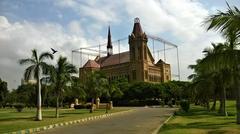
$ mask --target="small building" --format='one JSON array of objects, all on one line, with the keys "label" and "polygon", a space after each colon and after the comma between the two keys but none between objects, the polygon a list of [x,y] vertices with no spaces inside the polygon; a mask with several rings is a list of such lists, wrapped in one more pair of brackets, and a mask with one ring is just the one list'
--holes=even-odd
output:
[{"label": "small building", "polygon": [[166,63],[160,59],[156,64],[152,55],[147,45],[148,39],[147,35],[142,30],[139,18],[135,18],[132,32],[129,36],[128,40],[129,46],[129,51],[115,54],[113,54],[113,48],[111,40],[111,34],[109,26],[108,33],[107,52],[107,56],[103,57],[97,57],[93,60],[88,60],[84,66],[79,69],[79,79],[84,80],[89,72],[93,71],[100,70],[105,73],[109,80],[112,80],[124,77],[128,79],[129,82],[165,82],[171,80],[171,71],[170,64]]}]

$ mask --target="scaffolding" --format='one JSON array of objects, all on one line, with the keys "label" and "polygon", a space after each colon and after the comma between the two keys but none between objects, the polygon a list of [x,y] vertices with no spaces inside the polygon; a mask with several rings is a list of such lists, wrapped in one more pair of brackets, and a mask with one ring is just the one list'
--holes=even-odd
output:
[{"label": "scaffolding", "polygon": [[[181,80],[180,73],[180,69],[179,54],[178,45],[177,45],[158,36],[150,35],[152,34],[147,34],[148,40],[148,46],[154,57],[155,61],[157,61],[162,58],[161,57],[160,55],[163,51],[163,61],[166,62],[167,62],[167,54],[166,52],[173,50],[175,50],[176,56],[176,61],[171,64],[171,71],[172,69],[172,65],[175,65],[176,63],[176,68],[177,68],[175,73],[172,73],[172,78],[177,78],[177,80]],[[98,57],[96,56],[102,57],[106,56],[107,53],[106,49],[107,43],[100,44],[100,43],[97,45],[95,45],[87,47],[83,47],[76,49],[72,50],[72,64],[73,64],[80,68],[81,67],[82,67],[85,60],[85,62],[88,60],[94,58]],[[128,48],[128,37],[125,37],[114,41],[112,41],[113,49],[117,48],[115,52],[114,50],[114,53],[120,53],[127,50],[126,48]],[[79,54],[79,65],[75,62],[74,58],[75,54]],[[172,58],[170,59],[174,60],[174,58]],[[170,54],[173,55],[173,53]],[[157,57],[156,55],[157,53]]]}]

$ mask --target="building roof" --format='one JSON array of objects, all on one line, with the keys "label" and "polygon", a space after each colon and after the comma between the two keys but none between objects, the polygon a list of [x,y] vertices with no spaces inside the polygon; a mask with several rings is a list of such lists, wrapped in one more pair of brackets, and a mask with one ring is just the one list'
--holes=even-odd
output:
[{"label": "building roof", "polygon": [[107,48],[113,48],[111,38],[110,25],[108,28],[108,37]]},{"label": "building roof", "polygon": [[96,61],[92,60],[88,60],[84,66],[82,67],[87,68],[100,68],[100,66]]},{"label": "building roof", "polygon": [[128,50],[127,52],[125,52],[117,54],[111,55],[107,57],[102,57],[98,59],[96,59],[96,61],[101,67],[113,65],[119,64],[123,63],[130,62],[130,55]]},{"label": "building roof", "polygon": [[134,21],[134,25],[132,33],[136,36],[144,34],[143,33],[143,31],[141,27],[139,18],[135,18]]}]

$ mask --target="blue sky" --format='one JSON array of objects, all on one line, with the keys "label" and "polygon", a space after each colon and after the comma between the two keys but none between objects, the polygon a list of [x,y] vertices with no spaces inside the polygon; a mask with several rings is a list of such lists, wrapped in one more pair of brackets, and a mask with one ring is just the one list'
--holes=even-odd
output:
[{"label": "blue sky", "polygon": [[[24,68],[17,64],[18,59],[22,58],[29,57],[31,49],[36,48],[40,51],[47,51],[52,47],[60,51],[57,56],[62,55],[69,57],[71,60],[71,50],[81,47],[95,45],[106,42],[107,27],[110,25],[113,39],[114,40],[128,36],[131,32],[134,18],[139,17],[144,31],[148,34],[152,34],[166,39],[179,45],[180,63],[182,80],[186,80],[186,78],[192,71],[186,68],[190,64],[194,64],[194,61],[202,56],[201,52],[203,48],[209,46],[211,42],[220,42],[224,40],[215,32],[207,32],[201,24],[204,19],[210,14],[216,13],[217,9],[226,10],[226,4],[225,0],[150,0],[146,1],[140,0],[123,0],[119,1],[103,0],[40,0],[0,0],[0,77],[9,83],[9,88],[16,88],[20,83],[23,73]],[[171,64],[173,72],[176,73],[176,55],[173,50],[167,53],[167,62]],[[239,0],[227,0],[230,5],[240,6]],[[122,50],[128,50],[127,39],[123,43]],[[74,61],[79,67],[79,58],[75,57]],[[156,49],[161,49],[160,45],[157,44]],[[151,47],[151,41],[149,41],[149,47]],[[84,56],[84,61],[88,58]]]}]

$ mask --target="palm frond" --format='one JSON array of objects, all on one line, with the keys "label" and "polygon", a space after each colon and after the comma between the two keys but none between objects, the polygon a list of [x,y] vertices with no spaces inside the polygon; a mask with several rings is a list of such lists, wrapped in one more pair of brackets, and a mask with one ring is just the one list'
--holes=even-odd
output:
[{"label": "palm frond", "polygon": [[238,8],[237,7],[231,8],[227,2],[227,4],[228,8],[226,12],[218,11],[218,13],[214,15],[212,15],[207,18],[206,18],[204,22],[207,27],[207,30],[213,30],[218,31],[224,35],[222,36],[228,37],[229,35],[229,29],[233,29],[231,31],[235,33],[237,36],[238,38],[240,35],[239,36],[240,32],[240,13]]},{"label": "palm frond", "polygon": [[39,65],[41,67],[43,75],[44,74],[50,74],[50,72],[51,68],[53,67],[45,62],[40,62]]},{"label": "palm frond", "polygon": [[28,58],[26,59],[20,59],[19,62],[20,65],[32,64],[36,64],[36,61],[34,59]]},{"label": "palm frond", "polygon": [[40,62],[46,59],[53,59],[54,57],[52,56],[54,55],[48,52],[45,52],[41,54],[39,58],[39,60]]},{"label": "palm frond", "polygon": [[32,51],[32,58],[35,59],[35,60],[38,64],[39,61],[37,51],[38,50],[34,49]]},{"label": "palm frond", "polygon": [[32,65],[30,66],[25,70],[24,77],[25,80],[29,80],[30,79],[32,75],[35,70],[36,65],[35,67],[35,65]]}]

